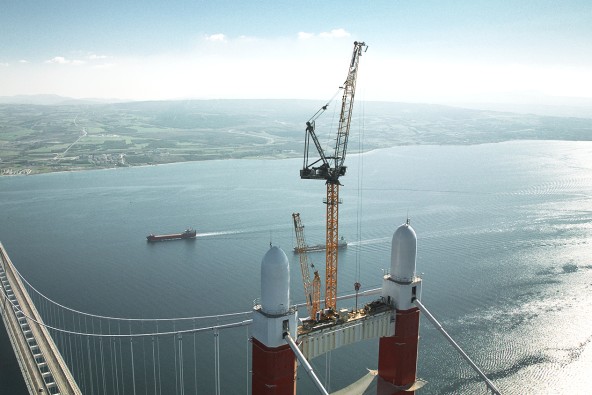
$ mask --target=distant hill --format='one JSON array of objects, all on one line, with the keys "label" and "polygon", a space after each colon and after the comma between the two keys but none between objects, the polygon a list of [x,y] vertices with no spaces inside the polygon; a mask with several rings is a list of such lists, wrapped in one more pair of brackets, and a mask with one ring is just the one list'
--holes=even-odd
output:
[{"label": "distant hill", "polygon": [[577,101],[575,100],[569,101],[569,104],[538,104],[516,103],[460,103],[456,106],[470,109],[496,111],[503,112],[508,112],[522,114],[529,114],[545,116],[567,117],[588,118],[592,118],[592,100],[582,100]]},{"label": "distant hill", "polygon": [[[4,174],[21,174],[29,168],[32,173],[154,164],[232,158],[275,158],[298,157],[303,154],[305,123],[326,103],[313,100],[191,100],[103,103],[86,100],[78,100],[50,95],[14,97],[10,104],[0,102],[0,171]],[[546,116],[471,109],[438,105],[383,102],[357,102],[351,125],[349,152],[364,151],[401,145],[457,145],[493,143],[511,140],[592,140],[592,118]],[[338,98],[316,122],[317,135],[325,150],[332,151],[341,103]]]},{"label": "distant hill", "polygon": [[41,94],[37,95],[27,95],[5,96],[0,96],[0,103],[5,104],[20,104],[43,105],[68,105],[91,104],[99,104],[121,102],[120,100],[96,99],[77,99],[51,94]]},{"label": "distant hill", "polygon": [[[434,106],[440,106],[444,108],[461,108],[474,110],[504,112],[508,113],[563,117],[592,118],[592,99],[584,98],[558,98],[548,97],[543,105],[538,97],[527,97],[517,96],[516,102],[512,102],[511,97],[503,97],[504,101],[494,102],[483,101],[483,97],[479,97],[482,101],[461,102],[450,105],[427,104],[417,103],[407,105]],[[198,101],[202,103],[226,103],[231,105],[249,107],[248,103],[274,103],[273,108],[284,103],[283,108],[287,110],[292,106],[304,103],[316,102],[312,100],[285,100],[281,99],[245,100],[222,99],[202,100],[186,99],[159,101],[132,101],[116,99],[88,98],[79,99],[50,94],[0,96],[0,104],[62,105],[82,105],[128,103],[142,103],[146,105],[151,102],[158,106],[164,103],[180,103]],[[396,106],[403,103],[389,102],[381,102]],[[380,102],[368,102],[372,103],[382,103]]]}]

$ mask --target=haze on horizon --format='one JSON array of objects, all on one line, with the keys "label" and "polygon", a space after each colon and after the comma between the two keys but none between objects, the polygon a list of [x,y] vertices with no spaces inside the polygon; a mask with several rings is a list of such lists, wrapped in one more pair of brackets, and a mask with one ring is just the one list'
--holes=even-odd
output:
[{"label": "haze on horizon", "polygon": [[129,100],[206,99],[328,99],[345,77],[353,40],[363,40],[370,46],[363,58],[359,78],[359,98],[370,100],[439,103],[444,104],[482,102],[556,104],[564,99],[592,100],[592,51],[588,50],[592,37],[592,3],[585,1],[499,1],[445,2],[429,1],[318,2],[262,1],[258,2],[177,0],[169,2],[149,1],[74,2],[59,0],[50,2],[5,2],[0,13],[0,96],[50,94],[79,98],[105,98]]}]

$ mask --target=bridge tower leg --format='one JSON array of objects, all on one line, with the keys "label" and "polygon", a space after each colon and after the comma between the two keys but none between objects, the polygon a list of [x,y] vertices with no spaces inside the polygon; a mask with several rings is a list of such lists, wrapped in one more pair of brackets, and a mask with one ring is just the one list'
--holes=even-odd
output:
[{"label": "bridge tower leg", "polygon": [[297,371],[296,356],[284,339],[284,333],[289,333],[291,337],[295,339],[297,335],[297,313],[295,309],[290,307],[289,292],[290,281],[288,259],[283,251],[277,247],[271,247],[263,258],[261,265],[261,303],[254,306],[252,334],[252,395],[272,394],[277,395],[296,395],[296,375]]},{"label": "bridge tower leg", "polygon": [[390,273],[383,277],[382,297],[395,308],[394,336],[382,337],[379,341],[378,381],[377,394],[383,395],[402,394],[414,394],[413,389],[416,379],[419,332],[419,310],[413,303],[416,298],[420,299],[421,291],[421,278],[416,275],[416,262],[417,240],[415,232],[408,221],[395,230],[392,241]]}]

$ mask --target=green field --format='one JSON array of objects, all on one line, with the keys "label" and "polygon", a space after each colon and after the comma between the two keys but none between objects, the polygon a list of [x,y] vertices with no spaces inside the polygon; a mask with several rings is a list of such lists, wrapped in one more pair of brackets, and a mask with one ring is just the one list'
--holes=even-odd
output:
[{"label": "green field", "polygon": [[[195,101],[134,102],[111,104],[78,104],[58,105],[0,104],[0,173],[6,175],[158,164],[175,162],[235,158],[280,158],[302,156],[305,123],[324,103],[312,101],[282,100],[208,100]],[[477,144],[519,139],[544,140],[592,140],[592,119],[566,118],[472,110],[433,105],[369,102],[357,109],[351,126],[349,152],[410,144]],[[331,105],[324,118],[318,120],[316,129],[320,140],[330,149],[335,134],[338,105]]]}]

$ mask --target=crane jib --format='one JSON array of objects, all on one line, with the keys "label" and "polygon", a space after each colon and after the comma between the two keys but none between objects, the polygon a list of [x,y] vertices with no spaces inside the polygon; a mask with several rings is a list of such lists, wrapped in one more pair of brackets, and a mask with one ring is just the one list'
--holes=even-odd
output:
[{"label": "crane jib", "polygon": [[[316,134],[315,127],[315,120],[321,116],[328,107],[328,103],[321,107],[306,123],[304,161],[300,174],[302,179],[318,179],[333,180],[345,174],[344,163],[346,154],[354,100],[358,67],[359,60],[363,49],[368,47],[364,42],[354,42],[354,48],[346,80],[341,88],[343,91],[339,121],[333,156],[327,156]],[[313,159],[310,157],[311,139],[315,147],[318,155],[318,159]]]}]

